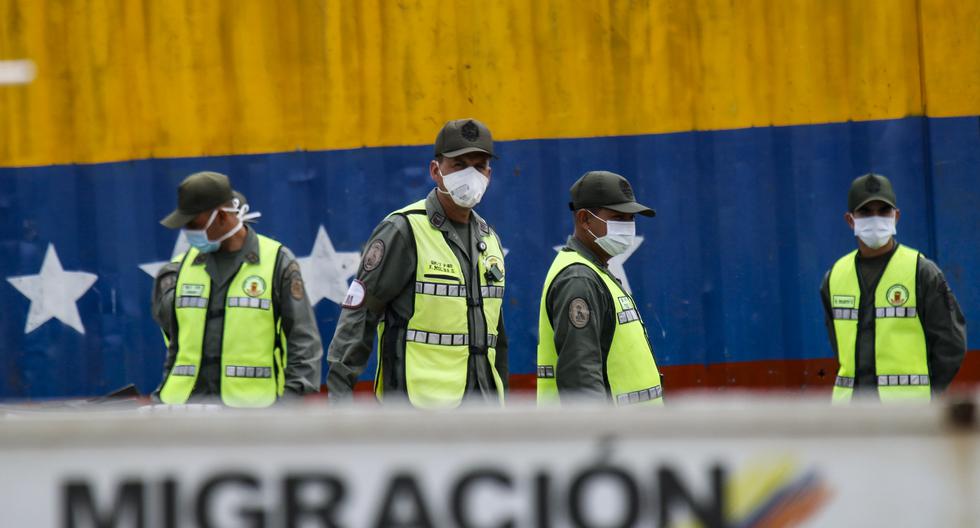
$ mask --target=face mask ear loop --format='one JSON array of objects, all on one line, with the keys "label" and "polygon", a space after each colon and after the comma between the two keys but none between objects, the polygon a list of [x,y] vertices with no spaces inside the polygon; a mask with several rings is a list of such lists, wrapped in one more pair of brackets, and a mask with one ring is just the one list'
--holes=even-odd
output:
[{"label": "face mask ear loop", "polygon": [[[598,220],[604,222],[602,223],[606,223],[606,222],[587,209],[582,209],[584,210]],[[593,236],[595,241],[597,240],[601,237],[599,237],[592,232],[590,228],[586,227],[587,232]]]},{"label": "face mask ear loop", "polygon": [[206,234],[207,231],[211,226],[216,218],[219,209],[215,209],[210,216],[208,221],[204,227],[204,228],[199,231],[203,231]]}]

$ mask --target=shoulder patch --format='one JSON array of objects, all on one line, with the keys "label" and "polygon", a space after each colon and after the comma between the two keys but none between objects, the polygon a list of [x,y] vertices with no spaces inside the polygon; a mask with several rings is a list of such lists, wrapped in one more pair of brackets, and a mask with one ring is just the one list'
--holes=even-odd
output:
[{"label": "shoulder patch", "polygon": [[164,292],[174,288],[176,283],[176,273],[169,273],[160,279],[158,288],[160,292]]},{"label": "shoulder patch", "polygon": [[345,296],[342,308],[351,309],[357,309],[364,305],[366,292],[363,283],[359,280],[355,279],[351,284]]},{"label": "shoulder patch", "polygon": [[569,311],[568,315],[570,323],[576,328],[584,328],[588,323],[590,319],[590,309],[588,303],[582,298],[574,298],[569,305]]},{"label": "shoulder patch", "polygon": [[290,294],[292,298],[298,301],[303,300],[305,293],[305,286],[303,280],[300,278],[295,278],[290,281]]},{"label": "shoulder patch", "polygon": [[362,263],[363,271],[371,271],[377,268],[383,260],[386,250],[384,242],[379,239],[372,242],[365,253]]}]

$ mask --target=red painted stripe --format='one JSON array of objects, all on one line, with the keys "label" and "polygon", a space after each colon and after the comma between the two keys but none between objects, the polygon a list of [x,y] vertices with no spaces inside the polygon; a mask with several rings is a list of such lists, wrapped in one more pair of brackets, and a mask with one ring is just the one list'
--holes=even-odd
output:
[{"label": "red painted stripe", "polygon": [[[709,365],[686,365],[662,367],[664,391],[668,394],[696,390],[773,390],[796,391],[807,393],[829,393],[835,378],[838,365],[836,359],[813,359],[809,360],[773,360],[725,363]],[[967,353],[960,370],[950,388],[950,392],[961,393],[980,389],[980,350],[974,350]],[[510,376],[510,389],[512,393],[532,393],[536,387],[536,374],[515,374]],[[358,399],[373,399],[372,382],[366,381],[357,384],[355,391]]]}]

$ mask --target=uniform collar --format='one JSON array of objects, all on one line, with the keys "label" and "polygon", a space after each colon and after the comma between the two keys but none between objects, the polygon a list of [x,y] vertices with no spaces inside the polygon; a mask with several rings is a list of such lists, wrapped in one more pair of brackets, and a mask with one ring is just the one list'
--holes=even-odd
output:
[{"label": "uniform collar", "polygon": [[889,261],[892,256],[896,253],[900,245],[896,238],[892,249],[888,252],[884,254],[879,256],[866,258],[861,256],[860,250],[857,251],[856,256],[856,260],[861,261],[868,262]]},{"label": "uniform collar", "polygon": [[597,255],[582,242],[573,235],[570,235],[566,244],[566,247],[575,251],[587,259],[601,269],[606,269],[607,267]]},{"label": "uniform collar", "polygon": [[[236,254],[236,260],[239,264],[243,259],[251,264],[256,264],[259,262],[258,237],[254,229],[250,226],[246,226],[247,232],[247,237],[241,249]],[[210,259],[214,258],[214,253],[203,254],[199,253],[193,262],[193,265],[200,265],[204,264]]]},{"label": "uniform collar", "polygon": [[[447,233],[454,232],[451,228],[451,222],[445,214],[445,211],[437,196],[438,190],[434,188],[426,198],[425,203],[426,213],[432,226],[439,230]],[[476,225],[482,236],[490,236],[490,228],[486,221],[475,212],[477,211],[471,211],[469,225]]]}]

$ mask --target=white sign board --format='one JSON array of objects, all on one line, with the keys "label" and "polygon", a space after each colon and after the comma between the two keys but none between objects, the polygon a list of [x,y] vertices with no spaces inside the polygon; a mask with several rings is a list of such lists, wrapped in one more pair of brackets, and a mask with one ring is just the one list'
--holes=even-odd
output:
[{"label": "white sign board", "polygon": [[0,420],[1,512],[3,526],[61,527],[404,526],[463,527],[756,526],[980,526],[980,437],[975,429],[955,430],[946,424],[941,406],[901,409],[878,407],[833,408],[821,405],[745,402],[721,407],[705,404],[646,410],[583,409],[545,412],[527,409],[438,413],[314,409],[252,412],[22,416]]}]

